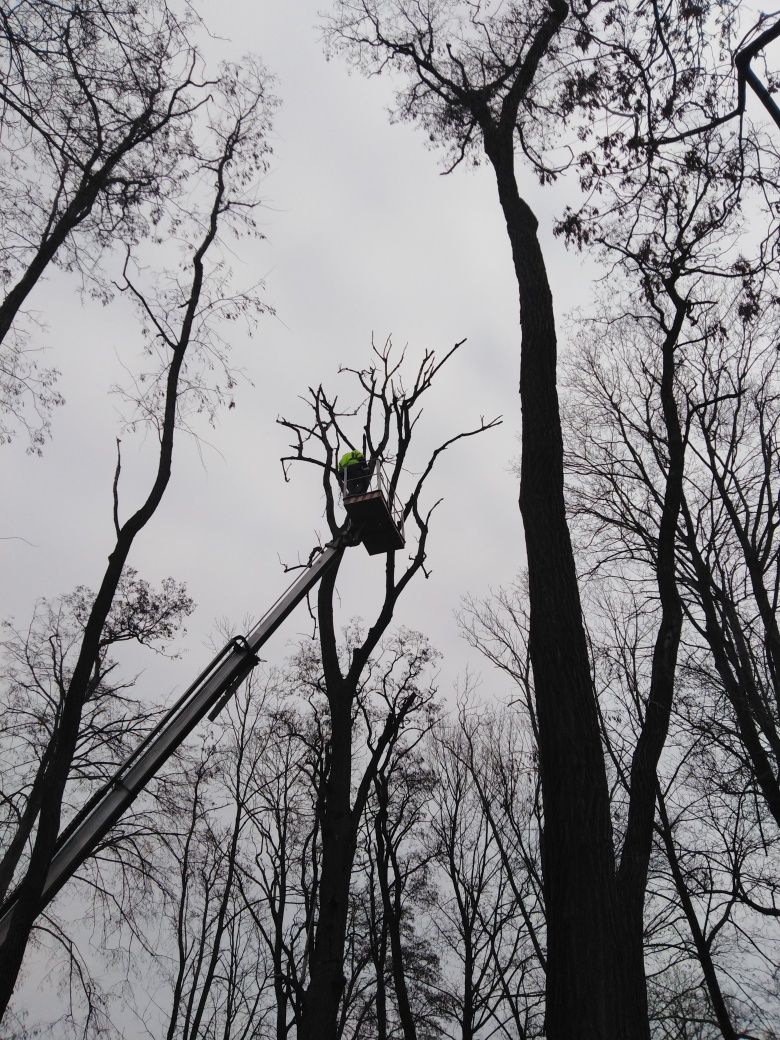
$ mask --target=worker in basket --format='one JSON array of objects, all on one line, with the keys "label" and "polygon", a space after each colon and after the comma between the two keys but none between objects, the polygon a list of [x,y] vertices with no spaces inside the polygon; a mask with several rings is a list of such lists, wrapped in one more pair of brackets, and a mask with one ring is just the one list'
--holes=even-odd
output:
[{"label": "worker in basket", "polygon": [[338,463],[338,472],[344,496],[348,496],[364,494],[368,489],[373,470],[373,466],[368,463],[360,450],[352,449],[341,457]]}]

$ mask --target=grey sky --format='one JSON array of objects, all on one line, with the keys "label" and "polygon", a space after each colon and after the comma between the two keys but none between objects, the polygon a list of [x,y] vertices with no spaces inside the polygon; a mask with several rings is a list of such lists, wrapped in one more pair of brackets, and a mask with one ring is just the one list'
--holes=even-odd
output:
[{"label": "grey sky", "polygon": [[[452,613],[464,592],[480,595],[513,578],[524,560],[516,483],[510,464],[517,452],[519,335],[517,296],[505,231],[488,169],[464,169],[442,178],[439,157],[426,150],[423,134],[408,126],[391,126],[386,115],[393,85],[348,74],[341,62],[326,63],[318,40],[315,3],[247,3],[204,4],[205,19],[228,40],[212,42],[215,57],[256,50],[277,78],[282,105],[276,119],[272,165],[262,189],[265,242],[242,242],[236,271],[246,285],[261,277],[277,318],[264,318],[251,342],[237,327],[233,358],[255,384],[240,386],[235,410],[221,414],[216,430],[202,429],[202,444],[180,436],[175,449],[172,481],[160,511],[135,544],[130,563],[151,581],[169,574],[187,583],[197,605],[181,659],[170,663],[145,658],[138,693],[158,701],[187,685],[209,655],[216,619],[257,618],[289,581],[278,562],[303,558],[326,531],[317,476],[301,466],[286,486],[278,460],[289,439],[274,417],[303,414],[297,395],[321,380],[333,388],[339,363],[358,367],[368,361],[371,336],[407,345],[410,365],[428,348],[446,351],[456,339],[469,338],[429,396],[418,446],[421,465],[427,448],[483,416],[505,415],[504,427],[454,447],[429,488],[429,502],[444,496],[432,526],[429,557],[431,581],[418,580],[400,604],[396,622],[423,630],[444,654],[440,690],[447,700],[465,668],[484,672],[483,697],[501,687],[459,637]],[[50,348],[44,362],[60,367],[66,404],[54,416],[53,437],[42,459],[26,457],[22,440],[0,452],[3,480],[0,534],[29,539],[0,541],[4,579],[0,613],[25,624],[38,597],[69,592],[76,584],[97,585],[113,542],[111,501],[119,402],[107,391],[139,362],[142,339],[125,303],[81,305],[70,277],[56,272],[37,289],[32,305],[46,325],[37,342]],[[588,284],[577,258],[567,257],[550,232],[553,213],[562,207],[560,195],[525,186],[540,218],[560,313],[586,297]],[[342,618],[370,615],[382,591],[382,562],[358,548],[347,554],[340,583]],[[154,445],[124,437],[122,506],[125,516],[150,484]],[[298,634],[312,630],[301,609],[264,651],[269,660],[282,661]],[[47,1013],[39,979],[31,975],[17,1003]]]},{"label": "grey sky", "polygon": [[[320,380],[334,387],[338,364],[361,365],[368,360],[371,336],[407,345],[410,364],[428,347],[444,352],[456,339],[469,338],[429,397],[419,448],[430,445],[486,415],[504,414],[504,427],[454,447],[430,484],[429,502],[443,496],[430,536],[431,581],[418,580],[400,605],[396,622],[421,629],[443,653],[441,692],[446,698],[465,669],[486,671],[459,638],[452,612],[465,592],[481,595],[514,577],[523,562],[522,538],[512,460],[518,450],[519,406],[517,391],[519,340],[517,294],[506,237],[489,169],[464,169],[442,178],[440,157],[426,150],[423,134],[408,126],[390,126],[386,112],[393,96],[391,83],[348,74],[342,62],[325,62],[315,25],[317,3],[241,2],[202,5],[206,22],[223,38],[212,43],[215,56],[257,51],[277,78],[282,106],[276,117],[272,167],[263,186],[265,242],[243,242],[236,274],[247,284],[262,276],[277,317],[263,319],[253,341],[237,330],[233,358],[255,384],[240,386],[236,409],[221,415],[216,430],[203,429],[201,446],[182,436],[175,447],[173,479],[160,511],[136,543],[130,562],[148,580],[172,575],[186,582],[199,608],[191,621],[182,659],[168,664],[147,660],[139,691],[158,701],[186,685],[206,659],[216,619],[258,617],[288,582],[279,562],[302,558],[326,531],[317,476],[301,466],[286,486],[278,460],[288,440],[274,421],[277,414],[302,415],[297,395]],[[0,542],[4,580],[0,613],[25,624],[38,597],[68,592],[77,584],[97,585],[112,543],[111,498],[119,404],[107,391],[140,356],[141,339],[124,303],[81,305],[69,276],[57,272],[38,288],[31,305],[47,326],[38,341],[51,349],[44,362],[60,367],[67,405],[54,416],[54,437],[41,460],[25,456],[22,440],[0,452],[3,480],[0,533],[30,540]],[[588,282],[579,263],[550,234],[553,213],[563,208],[559,192],[523,185],[539,216],[559,314],[588,297]],[[340,584],[343,617],[368,616],[381,593],[382,562],[355,548],[347,556]],[[124,514],[150,483],[152,458],[142,440],[124,437]],[[266,648],[269,660],[282,660],[298,634],[312,629],[302,609]],[[496,679],[485,672],[482,695],[496,688]]]},{"label": "grey sky", "polygon": [[[278,317],[263,319],[253,341],[238,328],[233,357],[256,385],[240,387],[237,409],[221,416],[216,430],[204,429],[200,455],[192,440],[180,437],[175,450],[174,477],[161,510],[138,542],[130,562],[151,580],[169,573],[187,582],[198,605],[184,662],[160,671],[180,685],[198,669],[216,618],[259,614],[287,582],[278,564],[306,554],[324,528],[317,480],[302,468],[286,486],[277,460],[287,443],[276,414],[302,414],[295,396],[320,380],[332,386],[338,364],[364,364],[372,335],[408,345],[410,362],[429,346],[442,351],[464,336],[469,340],[429,398],[426,420],[431,442],[485,415],[504,414],[505,427],[454,449],[431,486],[431,499],[444,495],[430,539],[431,581],[421,582],[404,602],[398,621],[424,630],[447,655],[442,681],[446,688],[470,658],[457,636],[451,612],[464,591],[480,594],[512,577],[522,562],[515,479],[510,470],[519,423],[517,302],[508,248],[488,169],[464,169],[442,178],[438,156],[426,150],[424,136],[410,126],[388,124],[391,83],[348,74],[342,62],[325,62],[315,26],[316,4],[205,4],[204,17],[230,42],[213,41],[213,53],[237,57],[248,48],[257,51],[277,78],[282,105],[276,120],[272,166],[262,189],[265,242],[242,242],[238,278],[248,283],[261,276]],[[112,540],[110,506],[118,402],[106,393],[123,375],[117,359],[133,364],[141,339],[123,304],[81,306],[69,277],[57,273],[40,287],[32,304],[48,327],[39,340],[51,348],[45,360],[60,367],[67,405],[55,415],[54,438],[41,461],[24,456],[21,442],[4,450],[3,535],[24,535],[35,547],[14,540],[0,543],[4,561],[3,614],[25,621],[36,598],[98,581]],[[355,549],[344,570],[344,616],[369,615],[381,583],[381,564]],[[151,462],[142,445],[124,438],[125,509],[148,483]],[[580,289],[579,264],[545,233],[559,300]],[[303,614],[276,637],[268,655],[278,659],[307,623]],[[538,209],[544,228],[549,229],[555,192],[546,192]]]}]

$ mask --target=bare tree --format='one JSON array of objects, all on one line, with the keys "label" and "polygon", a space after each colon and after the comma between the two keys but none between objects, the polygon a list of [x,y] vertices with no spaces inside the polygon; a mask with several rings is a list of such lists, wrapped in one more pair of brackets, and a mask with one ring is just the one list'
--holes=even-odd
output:
[{"label": "bare tree", "polygon": [[[676,584],[687,623],[677,681],[679,687],[667,759],[660,762],[657,829],[672,875],[661,885],[657,859],[651,870],[651,907],[667,900],[670,918],[681,914],[690,930],[679,955],[699,959],[710,1020],[723,1036],[752,1035],[750,1022],[760,1022],[764,1014],[732,958],[719,952],[726,941],[735,947],[749,917],[755,950],[763,945],[761,920],[739,905],[739,862],[751,861],[753,849],[774,847],[747,792],[757,788],[771,812],[775,781],[771,766],[774,705],[767,632],[745,559],[744,526],[732,527],[736,497],[765,553],[758,578],[758,594],[768,603],[776,566],[771,532],[776,504],[768,490],[776,454],[773,432],[773,351],[765,350],[757,314],[764,312],[747,287],[718,293],[694,270],[699,292],[687,294],[693,321],[681,339],[672,387],[687,449],[675,541]],[[619,814],[629,813],[628,755],[644,723],[641,689],[648,680],[647,640],[657,609],[646,583],[657,555],[661,494],[669,464],[668,439],[658,403],[659,369],[650,359],[636,316],[606,324],[597,351],[587,349],[577,363],[576,390],[569,413],[572,432],[572,499],[586,529],[580,529],[583,557],[590,561],[597,595],[593,599],[592,627],[606,698],[622,687],[619,712],[631,725],[605,727],[617,772]],[[697,861],[697,871],[689,875],[684,862]],[[655,938],[655,955],[667,941]],[[683,958],[681,979],[691,971]],[[676,807],[673,817],[666,808],[670,799]],[[734,716],[723,716],[730,702]],[[609,722],[608,700],[602,717]]]},{"label": "bare tree", "polygon": [[[420,635],[402,631],[387,643],[384,660],[373,658],[392,620],[397,603],[415,576],[424,572],[433,506],[425,512],[421,499],[427,479],[440,455],[456,442],[494,427],[499,420],[481,421],[472,429],[457,432],[435,449],[410,490],[401,495],[404,466],[418,422],[421,404],[439,371],[460,344],[452,348],[441,360],[426,352],[408,388],[404,383],[403,356],[393,357],[390,343],[375,351],[371,368],[344,371],[356,383],[363,399],[357,409],[345,412],[321,386],[308,392],[309,419],[301,422],[280,421],[295,434],[292,454],[283,460],[284,464],[301,461],[321,469],[327,522],[334,538],[349,528],[336,518],[338,480],[335,463],[344,447],[361,443],[361,429],[369,466],[388,465],[388,488],[391,501],[399,494],[409,556],[407,563],[398,567],[398,553],[387,552],[383,600],[369,629],[353,629],[341,655],[334,620],[334,601],[338,564],[323,577],[317,593],[317,617],[322,666],[321,689],[328,703],[328,765],[324,786],[321,821],[322,862],[318,888],[318,913],[309,962],[309,980],[303,999],[298,1031],[301,1038],[336,1038],[338,1010],[345,983],[342,969],[349,905],[349,887],[360,821],[377,773],[401,733],[422,723],[433,695],[426,676],[433,652]],[[355,780],[353,744],[356,716],[365,728],[366,755]],[[356,410],[365,418],[355,421]]]},{"label": "bare tree", "polygon": [[89,292],[105,297],[114,290],[104,254],[171,231],[179,223],[188,185],[206,158],[197,135],[197,111],[207,103],[211,88],[221,89],[215,78],[206,79],[201,56],[193,40],[196,24],[192,15],[179,16],[162,0],[129,3],[125,0],[89,0],[76,6],[24,0],[0,12],[0,104],[2,112],[2,178],[0,280],[5,288],[0,305],[0,442],[12,439],[15,423],[27,428],[31,450],[39,452],[48,428],[48,413],[61,399],[54,386],[56,372],[39,368],[33,336],[18,319],[32,292],[51,262],[78,275]]},{"label": "bare tree", "polygon": [[[511,245],[520,301],[521,345],[520,393],[523,418],[519,497],[528,559],[529,635],[544,808],[545,878],[547,925],[547,1031],[552,1040],[574,1034],[596,1037],[647,1035],[641,943],[642,905],[654,810],[653,766],[663,745],[681,621],[674,576],[674,533],[679,510],[682,443],[670,394],[664,396],[672,457],[657,569],[664,610],[646,726],[636,753],[631,826],[617,878],[607,782],[576,572],[564,502],[563,450],[556,380],[557,342],[552,293],[537,233],[539,223],[517,186],[515,147],[544,183],[562,171],[551,146],[568,119],[575,119],[584,140],[605,106],[618,124],[577,155],[581,184],[591,193],[611,174],[644,167],[624,145],[635,122],[643,75],[660,80],[701,27],[693,18],[665,46],[663,22],[643,18],[638,9],[602,17],[597,5],[556,3],[500,6],[478,3],[418,4],[344,0],[328,24],[331,39],[367,71],[402,70],[407,80],[398,93],[398,113],[422,125],[433,140],[450,148],[455,164],[468,155],[490,161]],[[667,388],[672,377],[674,349],[686,308],[671,274],[661,286],[669,293],[671,314],[662,309]]]},{"label": "bare tree", "polygon": [[[29,624],[21,630],[5,622],[2,643],[3,676],[1,740],[3,767],[0,776],[0,878],[3,898],[15,874],[23,871],[28,859],[30,834],[42,799],[46,765],[54,745],[73,663],[93,594],[84,587],[54,602],[40,601]],[[64,822],[108,777],[152,726],[159,713],[132,695],[136,677],[118,678],[120,663],[117,653],[125,643],[136,643],[163,654],[194,606],[184,587],[167,578],[157,590],[128,569],[120,582],[95,662],[63,803]],[[95,928],[111,931],[119,918],[125,920],[129,934],[143,946],[142,904],[149,901],[157,881],[147,865],[155,842],[151,836],[157,823],[157,814],[144,805],[128,815],[78,873],[78,895],[93,917]],[[63,966],[55,977],[71,979],[66,1014],[71,1021],[83,1016],[86,1028],[105,1025],[101,993],[94,970],[62,923],[55,906],[37,924],[34,936]]]},{"label": "bare tree", "polygon": [[[2,646],[5,669],[2,733],[4,765],[2,776],[3,854],[0,863],[0,900],[5,898],[11,881],[28,853],[28,844],[43,797],[47,763],[54,748],[70,676],[93,594],[83,587],[53,604],[42,600],[26,630],[18,631],[7,622]],[[68,797],[84,801],[84,791],[105,781],[112,770],[154,720],[154,714],[129,695],[136,680],[119,681],[114,678],[119,662],[114,655],[119,645],[131,641],[160,650],[172,639],[194,606],[184,587],[168,578],[157,591],[128,568],[120,581],[95,659],[76,748],[71,762],[70,779],[75,788]]]},{"label": "bare tree", "polygon": [[216,405],[224,389],[207,382],[197,367],[222,358],[215,322],[226,309],[243,311],[252,301],[240,293],[226,301],[224,281],[230,274],[218,257],[221,232],[234,225],[245,226],[255,202],[250,190],[256,173],[264,167],[269,110],[262,70],[250,61],[242,70],[225,68],[223,78],[224,95],[215,94],[204,112],[212,152],[205,145],[198,163],[202,177],[212,183],[212,192],[191,198],[188,219],[180,233],[185,257],[180,275],[158,281],[157,293],[145,291],[127,262],[121,288],[136,300],[149,332],[150,356],[158,359],[160,368],[151,370],[142,385],[145,392],[136,396],[139,422],[149,422],[160,438],[157,465],[147,496],[125,520],[120,519],[119,493],[121,470],[119,457],[114,482],[114,522],[116,537],[100,586],[84,616],[84,628],[60,709],[56,735],[44,763],[40,784],[41,794],[32,819],[25,822],[32,844],[19,885],[9,934],[0,951],[0,1008],[5,1009],[13,991],[61,824],[64,794],[79,739],[83,714],[114,599],[136,537],[153,518],[170,480],[175,435],[191,406],[196,410]]},{"label": "bare tree", "polygon": [[[669,738],[658,772],[655,838],[649,861],[643,935],[651,1035],[666,1038],[689,1036],[736,1038],[763,1037],[778,1012],[770,984],[776,938],[777,870],[777,835],[769,834],[748,768],[734,753],[734,724],[723,714],[726,701],[712,667],[709,673],[698,664],[700,649],[686,640],[683,644]],[[528,900],[537,891],[540,865],[533,854],[539,817],[528,831],[521,814],[506,817],[505,791],[516,809],[534,800],[533,730],[524,702],[528,696],[522,659],[527,606],[521,584],[482,603],[472,600],[463,616],[471,641],[517,682],[519,697],[496,718],[497,734],[489,714],[477,715],[473,706],[465,729],[467,758],[478,788],[485,793],[484,810],[507,849],[518,906],[533,909],[537,939],[544,947],[544,908]],[[635,572],[627,590],[611,580],[598,598],[588,582],[588,610],[597,692],[610,777],[613,823],[618,840],[625,833],[630,794],[631,763],[643,719],[644,690],[650,679],[658,607],[644,596]],[[502,750],[511,726],[520,727],[520,762]],[[514,790],[510,784],[513,773],[521,778]]]},{"label": "bare tree", "polygon": [[300,1017],[310,945],[315,918],[320,864],[320,805],[326,767],[326,721],[321,698],[314,696],[308,678],[318,668],[310,644],[302,645],[283,671],[274,671],[268,676],[263,717],[256,718],[256,728],[266,734],[263,761],[254,771],[247,799],[248,825],[243,835],[238,884],[252,923],[264,943],[273,972],[273,998],[276,1040],[285,1040],[295,1028]]},{"label": "bare tree", "polygon": [[[686,651],[686,669],[710,675],[713,669],[701,657],[701,648],[708,645],[715,672],[735,715],[741,742],[766,805],[777,821],[777,711],[773,656],[776,626],[777,556],[774,533],[776,512],[776,353],[763,333],[763,306],[748,322],[739,316],[744,303],[741,291],[727,295],[723,308],[698,323],[685,347],[675,391],[681,403],[688,458],[678,530],[678,576],[688,620],[698,636],[698,649]],[[655,550],[658,500],[656,489],[666,467],[664,438],[652,400],[657,372],[649,365],[630,371],[634,349],[625,333],[622,348],[609,359],[605,351],[585,353],[576,378],[589,399],[579,418],[577,406],[570,413],[574,430],[572,470],[590,474],[589,488],[574,489],[578,510],[587,521],[593,563],[613,571],[624,560],[646,562]],[[590,435],[583,441],[580,419],[590,415]],[[612,539],[607,552],[602,552],[599,530]],[[721,724],[714,716],[713,731]]]},{"label": "bare tree", "polygon": [[[546,927],[540,850],[542,830],[541,795],[535,746],[526,708],[518,711],[513,705],[502,706],[492,711],[467,702],[461,705],[458,715],[457,748],[479,801],[481,811],[499,855],[511,898],[506,901],[513,913],[512,921],[516,932],[509,940],[491,942],[491,950],[503,993],[502,1015],[505,1022],[511,1022],[520,1037],[533,1036],[543,1030],[540,1014],[542,1008],[546,967],[544,940]],[[490,604],[484,604],[484,610],[472,612],[470,634],[480,648],[485,646],[486,620],[494,632],[511,630],[505,621],[499,624]]]},{"label": "bare tree", "polygon": [[[745,151],[757,147],[754,133],[736,141],[712,131],[693,148],[650,149],[641,162],[624,149],[624,135],[605,141],[599,160],[587,159],[590,174],[584,180],[593,192],[576,214],[568,213],[557,230],[599,249],[606,262],[614,265],[609,300],[605,300],[599,323],[605,334],[585,350],[610,382],[604,341],[634,355],[640,370],[632,377],[646,386],[636,411],[644,410],[641,426],[653,428],[651,451],[636,451],[635,430],[596,430],[593,424],[606,400],[602,393],[589,403],[578,387],[569,426],[583,433],[580,420],[589,414],[590,434],[572,437],[566,459],[575,514],[589,516],[588,533],[578,542],[583,561],[589,556],[627,588],[639,579],[629,549],[623,570],[617,562],[626,542],[645,541],[638,551],[653,577],[640,587],[655,606],[656,627],[650,670],[634,672],[637,721],[619,837],[616,877],[628,978],[628,1000],[634,1021],[647,1020],[643,943],[644,902],[653,851],[656,775],[669,731],[685,617],[685,601],[680,579],[678,530],[686,511],[686,452],[690,449],[686,362],[693,352],[710,349],[722,333],[725,315],[715,302],[731,279],[742,281],[745,317],[753,306],[767,256],[760,245],[751,264],[734,249],[742,206],[759,179],[759,201],[764,192],[761,158],[751,165]],[[637,32],[624,22],[614,70],[621,105],[632,99],[645,132],[656,140],[671,116],[683,122],[719,80],[719,70],[710,60],[688,68],[685,85],[657,76],[650,54],[662,69],[676,62],[680,41],[699,29],[671,23],[671,11],[651,30]],[[623,299],[615,289],[618,269],[627,275]],[[707,44],[691,40],[691,51],[707,59]],[[641,533],[631,519],[642,516]],[[633,480],[640,476],[640,495]]]},{"label": "bare tree", "polygon": [[480,790],[470,767],[473,763],[473,731],[463,734],[463,714],[455,724],[438,728],[434,748],[438,782],[432,808],[431,828],[438,867],[439,905],[433,919],[446,954],[443,965],[443,982],[449,1014],[445,1034],[456,1040],[474,1040],[479,1036],[520,1026],[520,1037],[524,1036],[522,1021],[526,1010],[517,999],[518,982],[525,968],[519,952],[525,941],[520,909],[511,886],[505,857],[484,810]]},{"label": "bare tree", "polygon": [[386,936],[384,950],[386,963],[378,962],[377,984],[383,969],[388,971],[403,1040],[419,1040],[440,1035],[443,1000],[437,996],[439,956],[433,949],[426,951],[421,947],[432,946],[432,936],[424,934],[419,923],[420,916],[431,911],[436,896],[431,880],[432,854],[425,830],[428,823],[432,796],[438,777],[419,751],[407,744],[399,749],[375,780],[374,798],[367,808],[373,819],[373,839],[369,846],[372,851],[381,908],[380,919]]},{"label": "bare tree", "polygon": [[266,760],[273,730],[263,723],[271,688],[250,680],[231,704],[220,735],[202,749],[199,759],[189,764],[187,802],[174,817],[184,824],[160,827],[162,834],[173,832],[166,841],[168,855],[161,856],[161,870],[169,863],[177,875],[168,911],[175,952],[165,1033],[168,1040],[195,1040],[220,1037],[224,1040],[238,1040],[255,1035],[274,1011],[267,995],[271,989],[271,961],[261,933],[255,926],[240,878],[251,846],[246,839],[253,812],[252,790],[266,778]]},{"label": "bare tree", "polygon": [[726,347],[702,353],[696,358],[697,397],[691,401],[691,449],[695,457],[681,535],[689,563],[689,581],[696,611],[692,614],[695,626],[709,647],[713,664],[733,712],[742,745],[760,793],[776,824],[780,825],[780,639],[777,618],[780,572],[776,535],[778,511],[779,413],[777,405],[778,365],[776,348],[766,333],[768,315],[762,306],[752,319],[736,327],[734,353]]}]

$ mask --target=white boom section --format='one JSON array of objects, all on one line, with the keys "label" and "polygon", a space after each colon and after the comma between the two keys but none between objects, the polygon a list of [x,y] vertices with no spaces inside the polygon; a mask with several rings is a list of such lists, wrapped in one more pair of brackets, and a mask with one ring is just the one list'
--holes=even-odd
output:
[{"label": "white boom section", "polygon": [[[300,574],[246,637],[235,637],[221,650],[108,782],[94,795],[60,835],[36,912],[41,912],[59,890],[96,848],[160,768],[171,756],[201,719],[210,711],[213,720],[258,661],[257,652],[341,554],[346,543],[340,540],[329,544],[309,567]],[[18,899],[18,890],[10,895],[0,910],[0,943],[6,938]]]}]

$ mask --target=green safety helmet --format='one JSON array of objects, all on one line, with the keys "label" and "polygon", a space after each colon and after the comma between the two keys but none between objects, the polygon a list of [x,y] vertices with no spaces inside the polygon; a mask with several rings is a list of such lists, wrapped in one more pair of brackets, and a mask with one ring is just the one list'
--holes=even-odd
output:
[{"label": "green safety helmet", "polygon": [[338,463],[338,469],[341,470],[351,465],[364,461],[364,456],[362,452],[356,449],[353,449],[342,456]]}]

